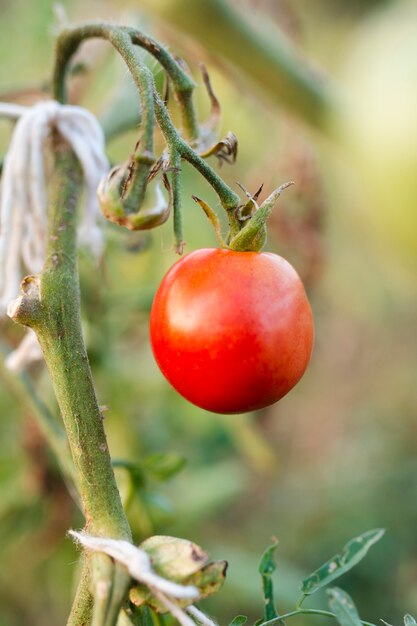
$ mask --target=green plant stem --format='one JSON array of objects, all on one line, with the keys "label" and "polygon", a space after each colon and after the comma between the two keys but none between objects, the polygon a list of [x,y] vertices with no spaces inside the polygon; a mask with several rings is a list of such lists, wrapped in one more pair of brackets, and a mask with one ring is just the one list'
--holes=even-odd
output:
[{"label": "green plant stem", "polygon": [[217,194],[222,205],[229,215],[229,221],[233,222],[235,218],[235,212],[240,203],[240,198],[222,179],[211,166],[206,163],[179,135],[162,100],[156,90],[154,90],[155,112],[156,118],[160,129],[169,147],[170,151],[175,150],[186,160],[197,169],[213,188]]},{"label": "green plant stem", "polygon": [[26,372],[22,372],[19,376],[23,387],[26,390],[29,402],[32,406],[34,415],[36,415],[39,426],[46,440],[49,444],[56,458],[69,492],[75,502],[81,507],[78,491],[78,479],[70,453],[68,442],[65,432],[59,425],[47,406],[39,396],[30,377]]},{"label": "green plant stem", "polygon": [[82,555],[81,570],[78,586],[69,617],[67,621],[67,626],[89,626],[90,624],[93,610],[93,598],[90,592],[91,570],[91,561],[86,555]]},{"label": "green plant stem", "polygon": [[[47,245],[45,264],[39,277],[28,277],[22,284],[22,294],[11,313],[14,320],[34,329],[43,351],[66,430],[74,465],[88,531],[94,535],[131,540],[131,533],[121,502],[112,467],[103,425],[103,418],[98,405],[81,328],[79,286],[77,260],[77,206],[81,191],[82,175],[78,161],[66,142],[56,134],[53,139],[54,169],[52,173],[49,194]],[[89,577],[84,569],[72,614],[79,616],[90,607],[87,601]],[[80,626],[75,620],[71,617],[70,626]],[[90,560],[92,570],[95,557]],[[102,555],[97,555],[98,562]]]},{"label": "green plant stem", "polygon": [[[102,24],[87,24],[74,29],[63,31],[57,41],[55,66],[53,78],[53,89],[55,98],[62,103],[66,100],[65,80],[68,70],[70,59],[83,40],[93,37],[104,38],[113,44],[127,64],[137,85],[141,98],[141,113],[146,130],[144,135],[148,148],[151,146],[150,121],[152,106],[149,99],[149,85],[153,75],[142,64],[133,46],[140,45],[158,59],[168,73],[173,84],[181,108],[184,126],[192,142],[198,139],[198,126],[192,101],[193,82],[163,46],[136,30]],[[239,231],[240,225],[235,213],[241,199],[193,149],[180,135],[176,129],[162,100],[153,85],[153,103],[156,119],[168,145],[171,157],[177,163],[178,155],[196,168],[206,179],[216,192],[222,205],[227,212],[232,234]],[[144,195],[146,180],[152,160],[149,149],[143,148],[140,141],[141,158],[137,157],[144,167],[136,174],[142,178],[138,191],[134,193],[134,199]],[[176,211],[175,223],[177,240],[180,238],[178,211]],[[174,194],[179,187],[175,179]]]},{"label": "green plant stem", "polygon": [[182,223],[181,200],[181,154],[173,147],[171,147],[170,152],[171,185],[172,202],[173,210],[174,235],[175,237],[175,248],[178,254],[182,254],[184,245]]},{"label": "green plant stem", "polygon": [[130,38],[126,33],[113,30],[109,39],[124,60],[134,80],[140,94],[141,117],[140,133],[134,154],[131,161],[132,165],[131,181],[123,198],[123,205],[127,213],[136,211],[142,205],[145,195],[150,170],[155,161],[154,150],[154,114],[153,91],[153,77],[151,72],[143,63],[136,48],[132,44]]},{"label": "green plant stem", "polygon": [[335,88],[330,79],[313,71],[294,49],[291,44],[278,28],[272,34],[261,26],[257,28],[228,2],[224,0],[166,0],[162,3],[151,0],[142,0],[153,14],[158,14],[169,24],[185,32],[206,46],[210,53],[219,56],[229,64],[234,66],[234,76],[238,68],[241,77],[248,79],[255,90],[265,94],[274,102],[287,108],[289,112],[321,131],[329,132],[328,120],[338,111],[338,96]]},{"label": "green plant stem", "polygon": [[[53,77],[53,91],[58,102],[66,102],[66,77],[68,73],[70,59],[84,40],[91,38],[103,38],[115,44],[123,37],[127,38],[135,46],[140,46],[158,60],[168,74],[173,85],[175,94],[180,108],[185,135],[193,143],[197,141],[199,136],[198,122],[192,100],[192,94],[196,84],[184,71],[167,49],[150,37],[135,29],[109,25],[92,23],[75,28],[62,31],[58,38],[56,46],[56,60]],[[135,52],[136,62],[138,58]]]},{"label": "green plant stem", "polygon": [[110,42],[121,56],[130,70],[140,96],[141,118],[140,133],[134,155],[131,160],[130,181],[123,199],[123,206],[127,213],[135,212],[142,204],[145,196],[147,183],[150,170],[155,161],[153,135],[154,115],[153,106],[153,76],[149,69],[144,65],[136,47],[132,43],[131,38],[126,29],[102,24],[88,24],[72,30],[63,31],[57,41],[56,58],[53,81],[54,97],[61,102],[66,102],[65,78],[68,73],[70,59],[84,39],[95,37],[102,38]]},{"label": "green plant stem", "polygon": [[[329,611],[316,609],[296,609],[296,610],[283,614],[272,619],[261,623],[260,622],[259,626],[272,626],[282,621],[282,620],[301,615],[318,615],[332,618],[337,619],[335,614]],[[362,620],[361,619],[361,623],[365,626],[376,626],[375,624]]]},{"label": "green plant stem", "polygon": [[41,344],[50,373],[66,429],[78,478],[89,533],[113,537],[130,538],[130,530],[121,503],[112,468],[103,425],[103,417],[98,406],[81,329],[76,237],[77,213],[76,209],[81,186],[81,174],[79,164],[66,143],[56,136],[54,145],[55,165],[50,192],[49,219],[46,259],[41,276],[41,288],[42,300],[39,310],[39,316],[33,326]]},{"label": "green plant stem", "polygon": [[[1,377],[7,382],[7,386],[23,405],[27,406],[29,410],[36,420],[43,435],[54,453],[55,457],[60,468],[69,491],[74,500],[80,505],[77,490],[77,478],[71,456],[65,431],[54,417],[49,408],[39,396],[34,385],[33,381],[27,372],[23,371],[16,374],[9,371],[4,364],[4,359],[0,359],[0,369]],[[1,350],[4,357],[7,353],[6,348],[2,345]]]},{"label": "green plant stem", "polygon": [[182,120],[184,128],[184,135],[193,146],[199,140],[199,129],[198,122],[192,98],[195,84],[191,77],[186,74],[180,65],[172,56],[165,47],[151,38],[144,35],[135,29],[127,29],[131,37],[133,43],[142,47],[149,51],[159,62],[164,68],[172,82],[182,115]]}]

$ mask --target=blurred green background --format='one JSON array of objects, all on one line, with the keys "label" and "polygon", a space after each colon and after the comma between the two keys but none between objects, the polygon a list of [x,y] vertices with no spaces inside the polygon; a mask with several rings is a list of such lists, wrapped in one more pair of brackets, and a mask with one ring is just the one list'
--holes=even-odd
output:
[{"label": "blurred green background", "polygon": [[[196,62],[205,61],[223,110],[222,133],[232,129],[240,141],[237,165],[223,165],[221,173],[232,186],[237,180],[253,192],[263,181],[266,194],[288,179],[297,184],[284,195],[270,222],[267,249],[288,257],[306,282],[316,321],[316,345],[310,368],[299,385],[277,405],[248,416],[218,416],[192,407],[169,387],[153,361],[146,327],[153,294],[166,270],[175,260],[171,222],[149,234],[132,234],[107,224],[107,254],[98,268],[86,256],[81,258],[83,309],[86,338],[100,403],[107,407],[105,422],[113,457],[138,463],[151,454],[168,452],[185,458],[183,470],[166,482],[149,473],[133,495],[124,469],[116,470],[123,497],[130,499],[128,514],[137,540],[154,533],[187,537],[230,565],[224,590],[203,605],[222,623],[241,612],[256,620],[263,613],[257,564],[272,535],[279,539],[276,594],[279,611],[293,608],[300,580],[352,537],[374,526],[388,529],[385,537],[362,563],[339,582],[355,599],[364,620],[398,622],[405,612],[417,613],[417,476],[416,207],[417,84],[416,23],[408,16],[408,3],[361,0],[347,3],[341,0],[262,0],[231,3],[263,37],[273,39],[278,28],[296,49],[298,61],[313,67],[318,81],[330,74],[340,92],[340,118],[314,130],[255,86],[205,42],[204,30],[216,29],[218,24],[198,24],[199,40],[182,33],[164,10],[176,0],[130,1],[67,0],[63,5],[71,22],[103,18],[140,27],[169,44],[171,51],[187,59],[198,83],[197,100],[202,120],[209,110]],[[27,404],[20,397],[12,375],[0,373],[0,626],[64,624],[71,602],[78,556],[65,531],[83,523]],[[51,68],[56,23],[51,0],[0,0],[0,99],[29,103],[45,96]],[[72,100],[92,109],[109,127],[120,122],[110,110],[115,99],[137,106],[125,69],[106,44],[90,42],[80,54],[88,70],[72,79]],[[216,244],[209,223],[190,198],[193,193],[216,206],[214,195],[197,173],[185,165],[183,188],[186,251]],[[125,160],[135,145],[134,129],[109,141],[109,158],[115,163]],[[58,415],[46,372],[39,365],[30,371],[43,398]],[[11,348],[23,333],[8,320],[1,320],[2,340]],[[0,122],[2,153],[6,151],[10,127]],[[325,606],[324,594],[317,594],[308,606]],[[384,63],[379,62],[381,41],[388,50]]]}]

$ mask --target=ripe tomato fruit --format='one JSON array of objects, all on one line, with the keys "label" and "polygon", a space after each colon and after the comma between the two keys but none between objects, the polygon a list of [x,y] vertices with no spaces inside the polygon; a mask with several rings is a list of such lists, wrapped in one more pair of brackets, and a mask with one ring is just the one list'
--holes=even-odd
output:
[{"label": "ripe tomato fruit", "polygon": [[264,407],[280,399],[298,382],[307,367],[311,354],[314,334],[312,313],[302,282],[293,267],[279,255],[265,252],[239,252],[222,249],[200,249],[182,257],[166,274],[155,296],[150,317],[150,334],[153,353],[162,372],[170,383],[183,397],[201,408],[218,413],[241,413]]}]

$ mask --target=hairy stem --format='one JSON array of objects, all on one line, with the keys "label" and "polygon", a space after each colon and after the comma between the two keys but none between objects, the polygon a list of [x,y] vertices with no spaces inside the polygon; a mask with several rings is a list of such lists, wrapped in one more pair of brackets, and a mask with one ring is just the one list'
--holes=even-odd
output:
[{"label": "hairy stem", "polygon": [[154,89],[155,111],[156,118],[160,129],[171,151],[175,150],[186,160],[197,169],[213,188],[217,194],[223,207],[229,214],[229,219],[233,219],[234,213],[240,202],[240,198],[204,160],[180,137],[171,119],[167,110],[158,93]]},{"label": "hairy stem", "polygon": [[[0,376],[7,381],[7,386],[23,405],[26,405],[36,421],[44,437],[54,454],[61,471],[69,492],[76,503],[80,506],[77,490],[77,478],[71,456],[65,431],[56,419],[46,404],[39,396],[33,381],[27,372],[11,373],[4,364],[3,359],[0,359]],[[1,345],[0,348],[1,354],[5,356],[7,352],[5,346]]]},{"label": "hairy stem", "polygon": [[121,503],[112,468],[103,425],[103,419],[96,397],[81,329],[76,239],[77,207],[81,178],[80,166],[66,143],[56,136],[54,145],[55,167],[50,193],[49,220],[46,261],[41,276],[39,317],[34,326],[48,366],[66,429],[73,458],[79,481],[80,491],[89,532],[117,537],[130,538],[130,532]]},{"label": "hairy stem", "polygon": [[109,25],[110,24],[87,24],[70,30],[64,30],[58,38],[56,48],[56,61],[53,79],[53,91],[57,100],[61,102],[66,102],[66,90],[65,83],[71,57],[83,41],[90,38],[103,38],[114,44],[121,37],[125,36],[131,43],[144,49],[160,62],[167,73],[172,83],[177,100],[180,108],[185,135],[191,143],[197,142],[199,135],[199,131],[197,119],[192,99],[192,95],[195,85],[193,81],[169,52],[166,48],[150,37],[135,29]]},{"label": "hairy stem", "polygon": [[93,598],[90,592],[90,585],[91,571],[90,573],[91,564],[90,560],[85,554],[82,558],[82,567],[77,590],[69,617],[67,622],[67,626],[89,626],[90,624],[93,610]]},{"label": "hairy stem", "polygon": [[164,68],[171,80],[181,110],[183,127],[185,137],[189,140],[192,145],[198,141],[199,135],[199,131],[198,122],[192,98],[195,84],[191,77],[186,74],[178,62],[172,56],[165,47],[151,38],[144,35],[135,29],[127,29],[131,37],[132,42],[144,48],[154,56]]},{"label": "hairy stem", "polygon": [[154,150],[154,114],[153,91],[153,77],[151,71],[142,62],[137,49],[133,46],[129,36],[121,31],[114,30],[111,35],[110,40],[125,62],[134,80],[139,92],[141,109],[141,119],[140,132],[135,151],[131,161],[131,179],[123,198],[123,205],[127,213],[134,212],[142,205],[145,195],[150,170],[155,161]]},{"label": "hairy stem", "polygon": [[[198,141],[198,126],[192,99],[194,82],[162,45],[136,30],[103,24],[87,24],[74,29],[63,31],[58,39],[56,51],[56,62],[54,71],[53,86],[55,98],[64,103],[66,98],[65,81],[71,57],[84,39],[95,37],[103,38],[111,42],[126,62],[138,88],[141,98],[141,112],[144,129],[135,158],[137,162],[137,169],[133,171],[132,179],[130,184],[132,201],[126,196],[127,212],[139,205],[144,196],[148,176],[153,160],[153,140],[151,134],[153,111],[169,148],[170,155],[175,155],[175,162],[180,158],[185,159],[202,174],[217,193],[222,205],[227,212],[232,234],[239,232],[240,224],[235,212],[240,203],[240,198],[204,160],[197,154],[186,140],[182,138],[172,122],[166,107],[155,88],[151,74],[141,61],[135,49],[136,44],[143,47],[158,60],[167,72],[174,86],[175,94],[181,109],[184,128],[192,144]],[[175,221],[176,238],[180,239],[179,211],[176,210]],[[174,194],[179,188],[177,177],[174,173]],[[153,102],[150,101],[150,87],[152,83]],[[180,206],[178,202],[174,202],[176,209]],[[177,243],[179,250],[182,245]]]},{"label": "hairy stem", "polygon": [[178,254],[182,254],[184,245],[182,225],[181,202],[181,156],[178,151],[171,146],[170,155],[171,183],[171,188],[173,211],[174,232],[175,240],[175,248]]},{"label": "hairy stem", "polygon": [[[16,302],[11,314],[14,320],[33,328],[36,333],[44,354],[64,423],[74,464],[87,527],[91,534],[131,540],[131,533],[122,505],[116,483],[103,425],[103,419],[96,397],[81,328],[79,283],[77,261],[77,206],[81,190],[82,174],[77,160],[67,143],[55,133],[53,140],[54,168],[52,173],[49,194],[47,245],[45,264],[39,277],[29,277],[22,282],[23,294]],[[98,554],[95,558],[85,557],[92,562],[85,565],[69,623],[74,626],[86,623],[92,604],[88,601],[91,581],[88,573],[101,558]]]}]

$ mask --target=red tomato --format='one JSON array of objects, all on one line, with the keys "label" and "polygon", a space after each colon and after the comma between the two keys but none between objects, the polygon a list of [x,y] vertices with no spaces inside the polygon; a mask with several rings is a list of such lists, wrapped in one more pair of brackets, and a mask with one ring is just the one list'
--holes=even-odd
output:
[{"label": "red tomato", "polygon": [[222,249],[200,249],[181,258],[166,274],[156,294],[151,311],[150,324],[151,342],[155,358],[162,372],[175,389],[189,401],[206,410],[221,413],[241,413],[268,406],[283,397],[299,380],[307,367],[312,351],[314,331],[311,309],[302,283],[294,268],[280,256],[263,252],[239,252]]}]

